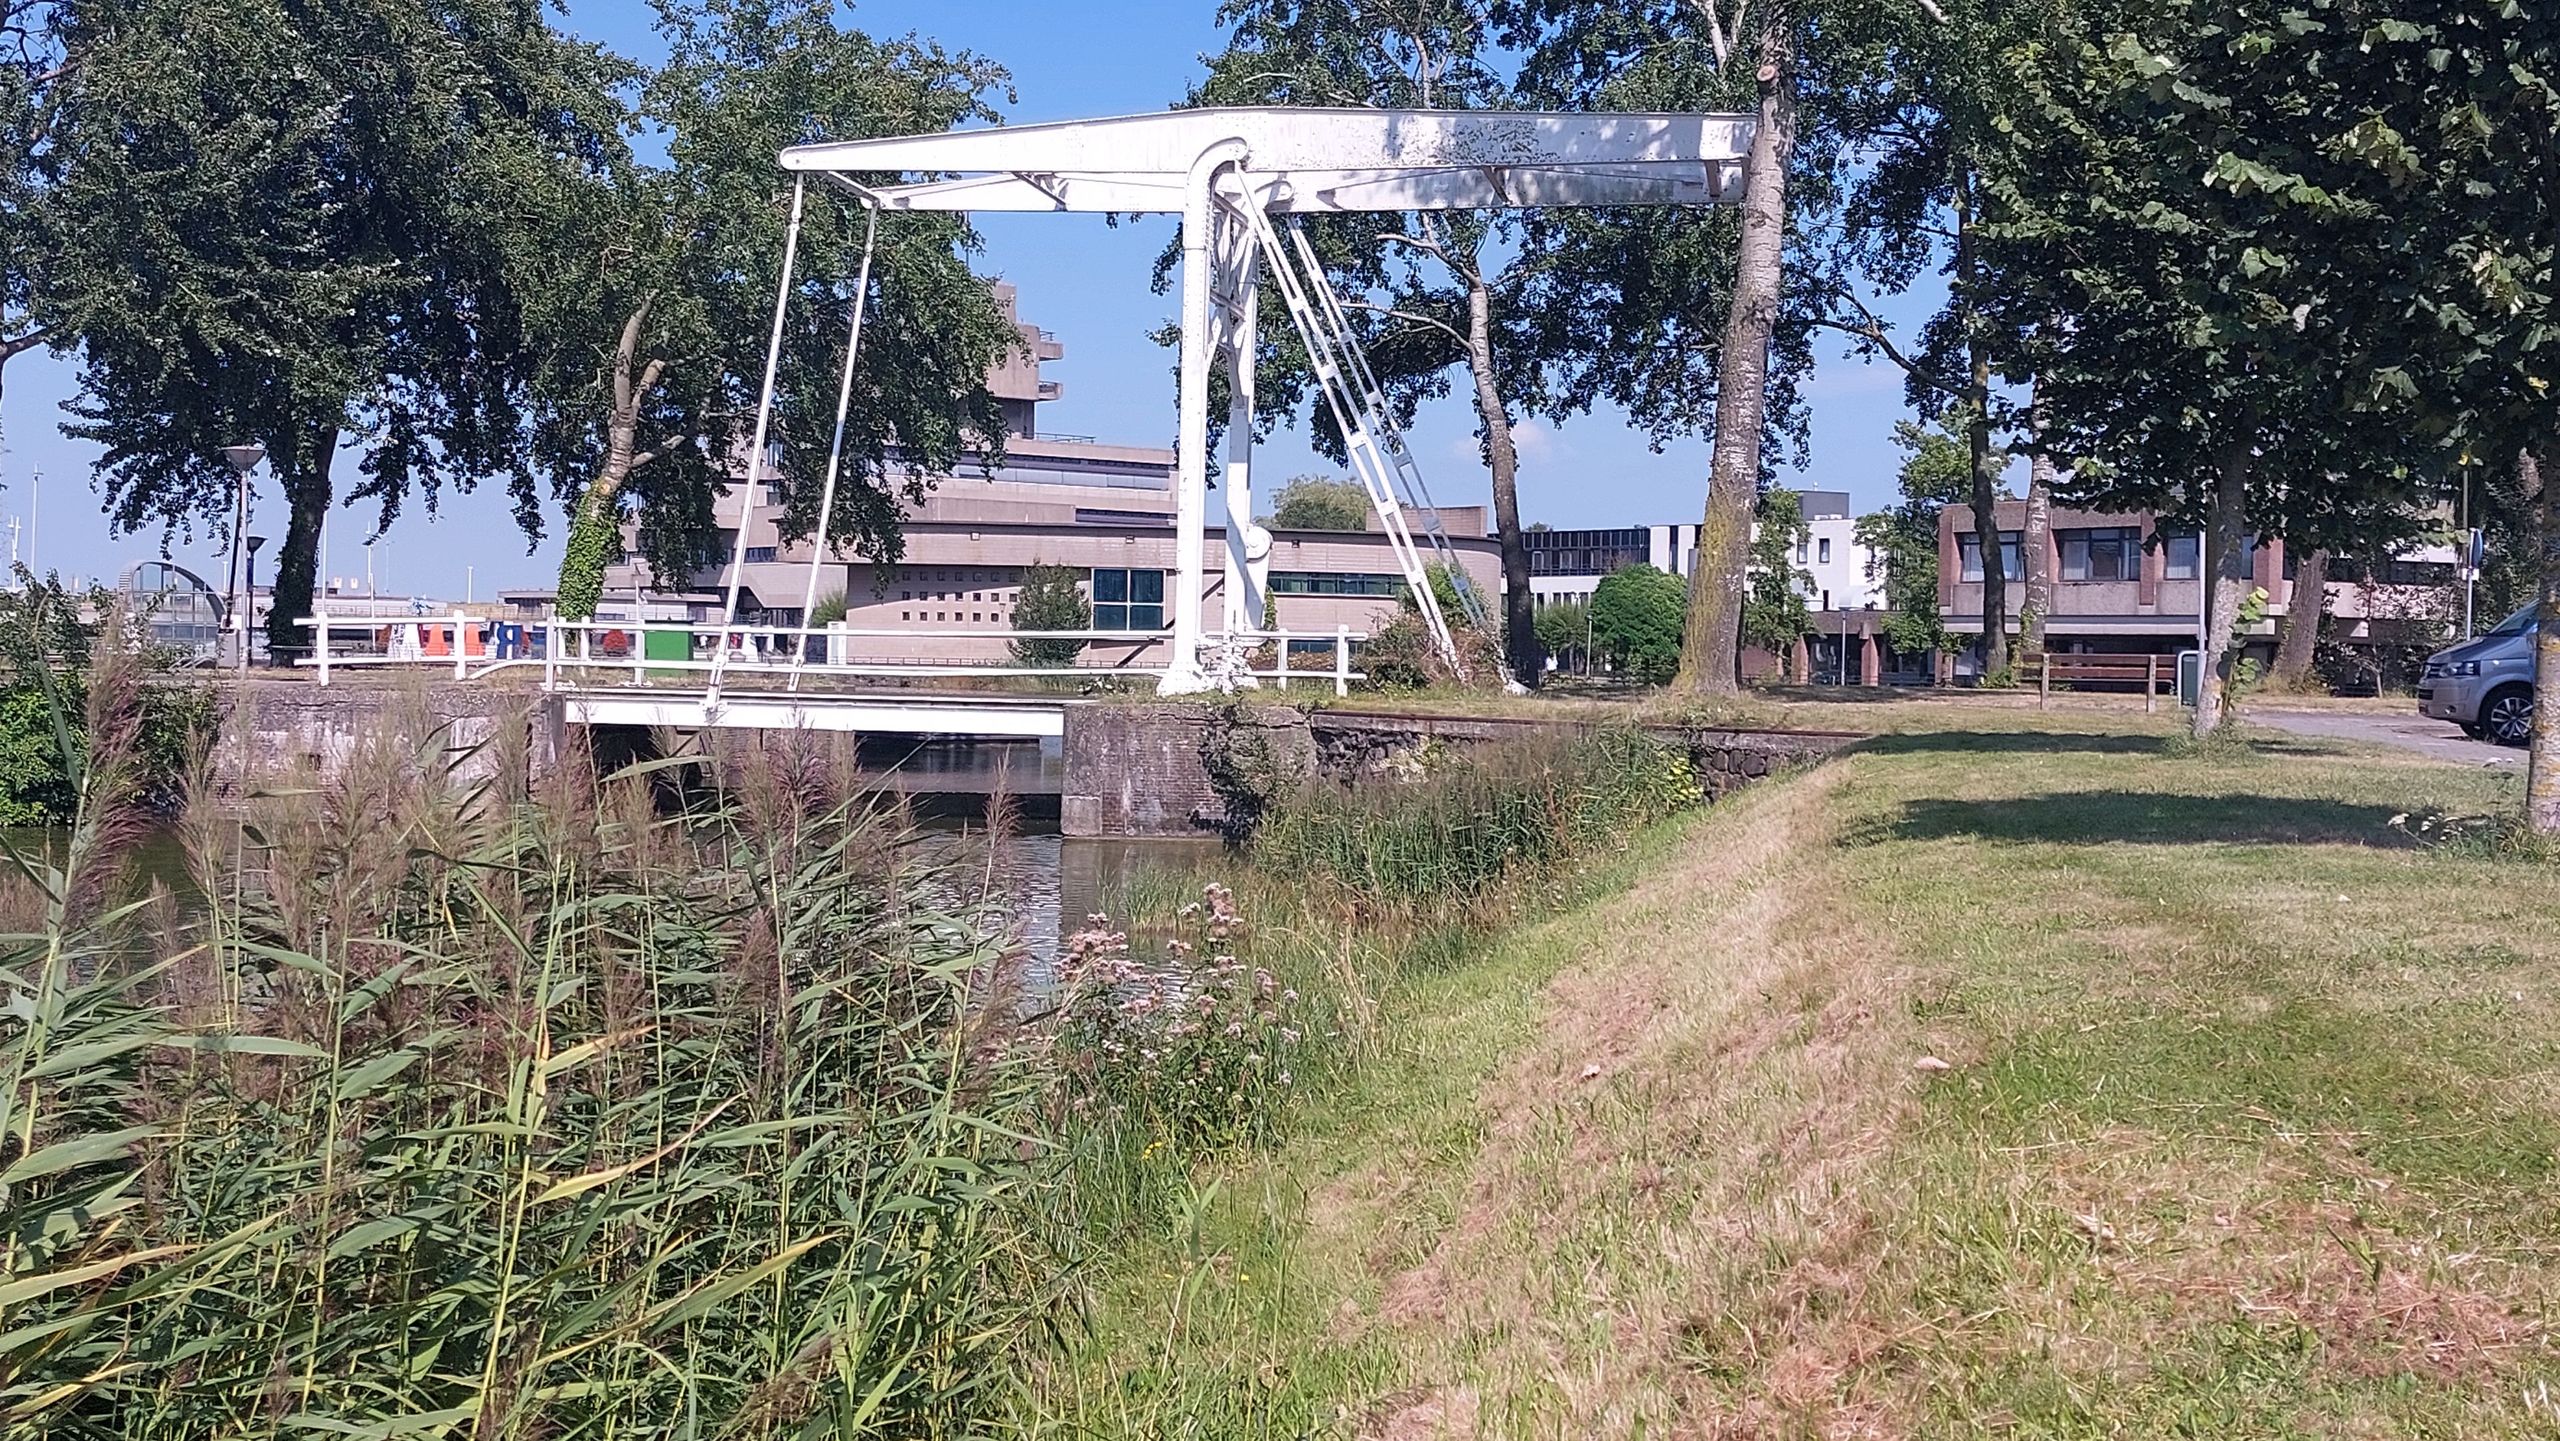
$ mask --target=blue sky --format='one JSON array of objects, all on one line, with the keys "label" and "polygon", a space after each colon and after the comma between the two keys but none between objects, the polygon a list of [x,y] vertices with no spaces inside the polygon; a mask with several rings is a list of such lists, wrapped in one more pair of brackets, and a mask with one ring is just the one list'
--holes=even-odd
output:
[{"label": "blue sky", "polygon": [[[986,216],[979,268],[1017,284],[1023,319],[1059,334],[1068,357],[1045,368],[1067,396],[1044,410],[1045,429],[1135,444],[1170,445],[1174,422],[1170,356],[1145,337],[1172,316],[1173,298],[1149,292],[1149,269],[1174,226],[1163,217],[1108,227],[1096,216]],[[1209,0],[867,0],[854,8],[855,21],[875,33],[916,32],[991,56],[1011,68],[1018,97],[1006,118],[1026,122],[1158,110],[1181,95],[1219,41]],[[0,464],[0,514],[34,524],[39,567],[111,582],[123,567],[157,552],[159,535],[112,536],[89,478],[94,450],[60,436],[58,407],[75,383],[68,363],[29,354],[9,366]],[[1522,428],[1521,500],[1526,517],[1564,528],[1694,520],[1703,502],[1707,448],[1689,440],[1656,455],[1622,415],[1601,410],[1558,427],[1538,423]],[[437,518],[413,508],[376,550],[382,589],[460,596],[468,583],[484,599],[500,586],[547,585],[557,570],[559,527],[529,555],[499,492],[449,498]],[[1905,415],[1900,374],[1881,364],[1861,364],[1829,342],[1809,391],[1814,423],[1811,466],[1786,482],[1849,491],[1861,510],[1887,504],[1893,492],[1892,424]],[[1413,444],[1435,495],[1446,504],[1482,500],[1487,489],[1468,407],[1454,398],[1424,411]],[[571,0],[570,27],[636,56],[654,52],[645,6],[636,0]],[[333,525],[328,571],[361,576],[363,521],[345,511]],[[1330,469],[1286,428],[1266,447],[1265,476]],[[173,553],[220,576],[220,552],[202,541]],[[253,529],[280,535],[282,512],[270,496]],[[1909,301],[1885,309],[1909,330],[1923,312]]]}]

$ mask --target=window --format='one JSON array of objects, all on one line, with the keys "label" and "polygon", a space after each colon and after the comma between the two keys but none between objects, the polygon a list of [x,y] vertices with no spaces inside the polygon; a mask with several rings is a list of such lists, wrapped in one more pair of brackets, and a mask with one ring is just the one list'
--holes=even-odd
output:
[{"label": "window", "polygon": [[1798,538],[1795,549],[1795,560],[1800,565],[1807,563],[1809,543],[1806,539]]},{"label": "window", "polygon": [[2164,577],[2173,580],[2194,580],[2199,574],[2200,537],[2193,535],[2169,536],[2163,543],[2165,558]]},{"label": "window", "polygon": [[1826,536],[1818,541],[1818,555],[1819,563],[1830,564],[1832,557],[1832,540]]},{"label": "window", "polygon": [[1164,572],[1160,570],[1098,569],[1092,572],[1093,628],[1106,631],[1158,631],[1164,627]]},{"label": "window", "polygon": [[1392,598],[1404,595],[1407,586],[1401,576],[1376,574],[1304,573],[1274,572],[1269,576],[1267,589],[1273,594],[1371,596]]},{"label": "window", "polygon": [[770,563],[777,559],[777,546],[750,546],[745,549],[744,558],[747,563]]},{"label": "window", "polygon": [[2068,581],[2115,581],[2139,578],[2141,549],[2138,531],[2122,527],[2059,531],[2061,555],[2061,579]]},{"label": "window", "polygon": [[[1979,582],[1984,579],[1979,538],[1976,533],[1959,533],[1960,580],[1964,582]],[[2000,542],[2004,580],[2017,581],[2023,578],[2018,532],[2003,531]]]}]

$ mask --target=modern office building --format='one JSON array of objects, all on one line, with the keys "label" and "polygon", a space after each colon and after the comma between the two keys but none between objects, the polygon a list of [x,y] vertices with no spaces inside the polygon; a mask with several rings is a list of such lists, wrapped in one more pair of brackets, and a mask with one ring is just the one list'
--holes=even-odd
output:
[{"label": "modern office building", "polygon": [[[1525,537],[1529,552],[1532,589],[1539,605],[1587,597],[1610,572],[1643,563],[1685,579],[1695,572],[1698,524],[1685,523],[1588,530],[1533,530]],[[1863,610],[1879,596],[1867,573],[1871,552],[1856,542],[1847,492],[1807,489],[1799,492],[1809,531],[1796,548],[1795,563],[1809,577],[1801,584],[1810,608],[1820,611]]]},{"label": "modern office building", "polygon": [[[1039,432],[1039,407],[1063,393],[1038,367],[1066,354],[1055,336],[1021,324],[1027,351],[988,377],[1008,425],[1001,461],[991,469],[974,458],[949,475],[927,477],[932,489],[903,519],[904,556],[895,563],[833,555],[818,565],[814,599],[843,595],[850,661],[999,661],[1007,655],[1008,641],[976,632],[1009,629],[1025,569],[1060,565],[1081,575],[1097,630],[1157,631],[1168,626],[1168,585],[1175,568],[1174,452]],[[1282,630],[1315,635],[1370,631],[1397,612],[1405,586],[1392,548],[1373,518],[1363,532],[1275,531],[1268,563],[1272,618]],[[725,555],[746,525],[738,616],[747,624],[801,625],[811,602],[813,541],[783,538],[778,490],[761,470],[754,485],[735,487],[715,504]],[[725,605],[726,562],[683,577],[656,577],[634,556],[608,568],[599,619],[717,621]],[[1499,557],[1480,508],[1444,508],[1439,518],[1458,560],[1486,596],[1499,594]],[[1083,663],[1158,663],[1167,642],[1149,639],[1093,644]],[[1213,522],[1203,609],[1214,618],[1223,604],[1222,534]],[[1013,315],[1014,291],[999,284],[997,297]],[[1213,492],[1212,517],[1224,509]]]}]

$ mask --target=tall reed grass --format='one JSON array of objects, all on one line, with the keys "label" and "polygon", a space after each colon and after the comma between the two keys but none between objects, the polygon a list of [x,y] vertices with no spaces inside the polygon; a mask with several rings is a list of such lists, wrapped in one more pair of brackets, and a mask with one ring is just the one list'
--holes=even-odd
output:
[{"label": "tall reed grass", "polygon": [[312,1435],[399,1437],[921,1436],[981,1431],[1021,1358],[1071,1317],[1067,1270],[1045,1192],[1057,1175],[1038,1050],[1004,1044],[1009,1007],[984,1005],[1000,932],[962,907],[928,905],[897,823],[844,791],[845,770],[760,751],[721,777],[720,800],[682,817],[660,815],[645,773],[604,780],[571,762],[528,788],[517,755],[500,755],[479,784],[433,728],[386,727],[328,780],[280,773],[228,812],[201,787],[185,833],[205,914],[181,923],[164,904],[107,905],[108,883],[134,833],[129,665],[110,658],[90,685],[89,751],[75,758],[78,820],[62,863],[27,865],[44,924],[0,939],[0,1429],[11,1435],[158,1438]]}]

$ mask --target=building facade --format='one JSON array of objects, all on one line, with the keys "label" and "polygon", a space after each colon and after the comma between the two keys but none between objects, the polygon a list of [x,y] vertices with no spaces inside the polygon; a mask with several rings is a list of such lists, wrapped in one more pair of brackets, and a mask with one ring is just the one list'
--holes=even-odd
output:
[{"label": "building facade", "polygon": [[[1003,663],[1011,643],[989,632],[1011,630],[1025,571],[1039,565],[1076,571],[1093,613],[1093,629],[1130,632],[1127,638],[1092,642],[1080,664],[1158,666],[1170,658],[1168,588],[1175,573],[1175,453],[1040,433],[1038,407],[1063,393],[1060,384],[1039,377],[1039,364],[1065,355],[1056,337],[1023,325],[1027,353],[989,375],[1008,428],[1000,464],[965,463],[956,474],[927,477],[932,489],[903,519],[903,554],[895,563],[837,554],[812,567],[815,541],[784,538],[779,490],[761,469],[755,484],[734,486],[714,504],[725,557],[746,527],[738,616],[747,625],[800,626],[814,604],[842,596],[844,661]],[[1361,532],[1275,531],[1269,555],[1269,619],[1277,629],[1312,636],[1372,632],[1400,610],[1405,586],[1394,551],[1373,517]],[[599,619],[716,622],[724,612],[727,561],[685,577],[656,577],[636,556],[608,567]],[[1499,594],[1499,553],[1478,506],[1438,512],[1457,560],[1487,597]],[[1204,612],[1215,617],[1225,601],[1215,558],[1223,553],[1222,506],[1212,501],[1211,570],[1204,582]],[[1013,289],[999,285],[998,299],[1013,313]]]},{"label": "building facade", "polygon": [[[2173,653],[2198,647],[2205,596],[2200,535],[2163,532],[2150,513],[2114,513],[2052,507],[2045,561],[2054,580],[2054,601],[2044,626],[2048,649],[2063,653]],[[2279,621],[2313,596],[2313,584],[2326,590],[2325,640],[2348,645],[2386,646],[2424,643],[2441,623],[2437,604],[2454,579],[2455,551],[2449,544],[2416,548],[2371,576],[2339,564],[2328,576],[2301,576],[2298,556],[2280,540],[2249,543],[2245,561],[2252,584],[2267,595],[2264,617],[2245,628],[2246,644],[2261,653],[2272,653]],[[1983,547],[1969,506],[1950,506],[1940,515],[1939,592],[1942,621],[1951,634],[1978,639],[1982,632]],[[2023,603],[2025,501],[2005,500],[1995,505],[1998,556],[2006,582],[2005,607],[2013,628]],[[1970,650],[1955,661],[1957,674],[1971,674],[1975,660]]]}]

